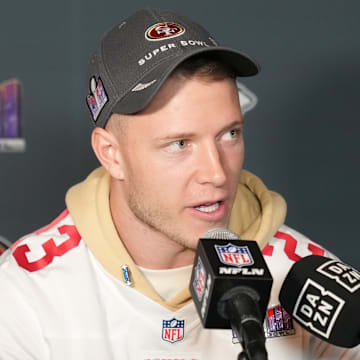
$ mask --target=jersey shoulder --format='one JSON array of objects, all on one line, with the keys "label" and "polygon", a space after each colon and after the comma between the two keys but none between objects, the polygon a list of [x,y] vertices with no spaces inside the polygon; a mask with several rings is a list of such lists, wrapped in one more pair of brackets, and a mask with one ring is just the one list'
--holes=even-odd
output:
[{"label": "jersey shoulder", "polygon": [[320,245],[301,233],[283,224],[274,235],[267,245],[263,248],[262,252],[273,278],[273,283],[271,299],[271,303],[275,304],[279,303],[278,295],[285,278],[294,263],[303,258],[310,255],[318,255],[332,258],[336,258],[336,257]]},{"label": "jersey shoulder", "polygon": [[336,259],[334,255],[322,246],[301,233],[286,225],[282,225],[274,235],[267,245],[263,248],[262,252],[269,266],[274,273],[287,273],[287,272],[293,264],[304,257],[311,255],[318,255]]},{"label": "jersey shoulder", "polygon": [[336,257],[322,246],[301,233],[286,225],[282,225],[275,234],[268,244],[264,247],[263,252],[264,256],[286,260],[292,263],[297,261],[304,257],[311,255],[320,255],[334,258]]},{"label": "jersey shoulder", "polygon": [[14,243],[8,250],[4,252],[0,258],[0,268],[5,271],[8,268],[17,268],[28,273],[32,273],[40,271],[46,271],[52,267],[61,265],[82,242],[81,237],[67,209],[65,209],[59,216],[46,226],[34,232],[24,236]]}]

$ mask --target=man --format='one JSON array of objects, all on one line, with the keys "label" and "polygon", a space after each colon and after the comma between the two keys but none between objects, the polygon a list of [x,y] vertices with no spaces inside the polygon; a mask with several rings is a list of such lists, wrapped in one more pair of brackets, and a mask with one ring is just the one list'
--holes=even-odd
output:
[{"label": "man", "polygon": [[[206,330],[202,328],[188,289],[189,278],[199,237],[212,228],[229,227],[243,238],[256,240],[262,249],[274,278],[274,284],[269,308],[282,312],[278,299],[279,287],[293,262],[309,254],[328,254],[325,250],[300,234],[284,225],[286,206],[281,196],[268,190],[258,178],[242,169],[244,157],[243,118],[234,80],[235,76],[251,76],[259,72],[256,63],[240,52],[218,46],[214,39],[200,26],[174,13],[148,9],[139,11],[109,31],[90,61],[87,102],[95,127],[92,136],[92,147],[102,166],[90,174],[85,181],[71,188],[66,196],[67,209],[49,225],[19,240],[1,257],[0,286],[6,297],[1,299],[2,308],[7,310],[0,317],[0,359],[7,359],[235,359],[241,348],[230,330]],[[340,358],[354,358],[354,351],[336,348],[321,342],[295,324],[285,332],[278,331],[280,336],[267,340],[269,359]]]}]

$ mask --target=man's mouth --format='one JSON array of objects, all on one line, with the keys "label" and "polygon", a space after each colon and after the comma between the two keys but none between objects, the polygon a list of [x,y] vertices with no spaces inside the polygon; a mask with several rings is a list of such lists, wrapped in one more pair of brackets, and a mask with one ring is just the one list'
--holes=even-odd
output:
[{"label": "man's mouth", "polygon": [[202,212],[209,213],[216,211],[219,207],[221,202],[220,201],[218,202],[212,203],[208,203],[200,205],[200,206],[194,208]]},{"label": "man's mouth", "polygon": [[210,197],[205,198],[205,197],[202,198],[190,205],[188,209],[193,218],[201,221],[210,222],[215,222],[222,221],[226,218],[227,214],[227,207],[226,205],[227,201],[227,197],[219,195],[217,196]]}]

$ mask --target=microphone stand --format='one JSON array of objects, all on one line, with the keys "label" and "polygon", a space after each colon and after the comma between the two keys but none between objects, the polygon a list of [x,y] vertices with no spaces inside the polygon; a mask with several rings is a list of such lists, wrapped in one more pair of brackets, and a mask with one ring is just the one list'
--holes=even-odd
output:
[{"label": "microphone stand", "polygon": [[268,358],[265,346],[265,337],[260,315],[257,304],[252,293],[252,288],[250,293],[248,292],[248,288],[240,288],[236,289],[232,289],[231,294],[222,299],[225,303],[225,312],[230,322],[232,328],[236,334],[242,346],[243,350],[238,356],[238,360],[267,360]]}]

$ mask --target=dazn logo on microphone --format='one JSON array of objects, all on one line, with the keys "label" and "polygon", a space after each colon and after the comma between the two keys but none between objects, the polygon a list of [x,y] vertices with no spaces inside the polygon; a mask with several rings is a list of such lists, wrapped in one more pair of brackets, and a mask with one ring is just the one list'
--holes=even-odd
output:
[{"label": "dazn logo on microphone", "polygon": [[325,338],[329,338],[330,335],[339,314],[345,303],[345,301],[313,280],[308,279],[303,287],[295,305],[293,315],[299,322]]}]

